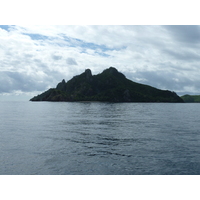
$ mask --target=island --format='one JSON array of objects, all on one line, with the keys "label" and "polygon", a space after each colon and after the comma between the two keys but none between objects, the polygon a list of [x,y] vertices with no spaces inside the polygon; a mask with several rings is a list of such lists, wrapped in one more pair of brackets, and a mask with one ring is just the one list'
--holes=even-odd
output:
[{"label": "island", "polygon": [[106,69],[101,73],[96,75],[92,75],[91,69],[86,69],[82,74],[75,76],[70,80],[66,82],[64,79],[55,87],[57,88],[51,88],[43,93],[30,99],[30,101],[63,101],[67,102],[84,101],[90,101],[113,102],[164,102],[183,103],[183,99],[179,97],[176,93],[171,91],[158,89],[150,86],[134,82],[126,78],[125,75],[120,72],[114,67],[109,67],[111,68]]},{"label": "island", "polygon": [[181,97],[185,103],[200,103],[200,95],[189,95],[188,94],[181,96]]}]

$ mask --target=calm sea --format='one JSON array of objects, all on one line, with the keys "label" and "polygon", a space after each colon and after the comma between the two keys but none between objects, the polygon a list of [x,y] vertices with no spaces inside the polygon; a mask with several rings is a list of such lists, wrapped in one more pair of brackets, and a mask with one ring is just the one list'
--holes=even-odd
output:
[{"label": "calm sea", "polygon": [[200,174],[200,104],[160,103],[111,103],[89,102],[72,103],[64,102],[0,102],[0,174],[3,175],[41,175],[45,174],[52,175],[82,175],[137,175],[163,175],[168,174],[173,175]]}]

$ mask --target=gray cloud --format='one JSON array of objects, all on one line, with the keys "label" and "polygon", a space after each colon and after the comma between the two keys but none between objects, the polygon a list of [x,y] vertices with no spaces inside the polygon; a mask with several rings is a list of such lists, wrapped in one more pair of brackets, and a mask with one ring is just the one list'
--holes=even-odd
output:
[{"label": "gray cloud", "polygon": [[181,73],[173,73],[173,71],[170,71],[160,70],[158,71],[138,71],[132,74],[133,80],[135,79],[137,83],[137,80],[141,80],[139,82],[161,89],[174,91],[180,94],[185,94],[184,90],[186,90],[187,88],[191,88],[190,89],[189,93],[198,93],[200,86],[200,80],[194,80],[189,77],[186,76],[188,75],[182,76]]},{"label": "gray cloud", "polygon": [[197,43],[199,44],[200,42],[200,26],[185,25],[183,26],[177,25],[171,26],[167,25],[169,26],[164,26],[165,29],[169,31],[169,32],[177,42],[178,41],[185,43],[192,43],[193,45]]},{"label": "gray cloud", "polygon": [[175,59],[178,60],[183,60],[188,62],[195,61],[200,61],[200,54],[196,53],[198,52],[187,50],[182,50],[181,52],[181,49],[172,50],[168,49],[164,49],[163,51],[162,49],[163,54],[165,54],[169,55]]},{"label": "gray cloud", "polygon": [[62,59],[62,56],[58,55],[52,55],[53,60],[58,60]]},{"label": "gray cloud", "polygon": [[39,81],[35,78],[29,75],[22,73],[17,72],[1,71],[0,74],[0,93],[8,93],[13,91],[18,90],[25,92],[40,91],[45,90],[48,85],[45,82]]},{"label": "gray cloud", "polygon": [[75,59],[70,57],[68,57],[66,61],[68,65],[77,65],[77,63]]}]

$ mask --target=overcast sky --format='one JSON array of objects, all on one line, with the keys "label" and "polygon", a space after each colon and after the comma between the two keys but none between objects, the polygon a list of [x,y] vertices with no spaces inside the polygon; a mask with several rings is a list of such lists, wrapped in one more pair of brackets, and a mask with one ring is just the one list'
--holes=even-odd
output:
[{"label": "overcast sky", "polygon": [[200,94],[200,26],[170,26],[132,25],[122,26],[118,25],[78,26],[67,25],[53,26],[48,25],[28,26],[6,26],[0,26],[0,99],[13,98],[20,96],[28,99],[52,87],[55,87],[62,79],[69,80],[74,76],[79,74],[89,67],[94,75],[100,73],[105,69],[111,66],[115,67],[129,79],[136,82],[147,84],[160,89],[165,89],[173,91],[180,95],[188,93],[191,94]]}]

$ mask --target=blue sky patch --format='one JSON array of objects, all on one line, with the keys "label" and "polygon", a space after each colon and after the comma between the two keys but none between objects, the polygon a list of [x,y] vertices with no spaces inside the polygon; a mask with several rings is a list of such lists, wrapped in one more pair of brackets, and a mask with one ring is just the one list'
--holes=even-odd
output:
[{"label": "blue sky patch", "polygon": [[42,40],[49,39],[49,37],[43,35],[37,34],[32,34],[24,33],[22,34],[30,36],[32,40]]},{"label": "blue sky patch", "polygon": [[98,54],[105,57],[109,57],[109,55],[105,53],[107,52],[105,51],[110,51],[123,49],[127,47],[117,48],[110,48],[105,45],[99,45],[94,43],[86,42],[82,40],[70,37],[63,36],[64,40],[68,42],[69,42],[71,48],[72,47],[81,47],[82,49],[82,53],[86,53],[87,49],[89,49],[93,50]]},{"label": "blue sky patch", "polygon": [[5,30],[8,31],[9,31],[10,26],[8,25],[0,25],[0,28]]}]

